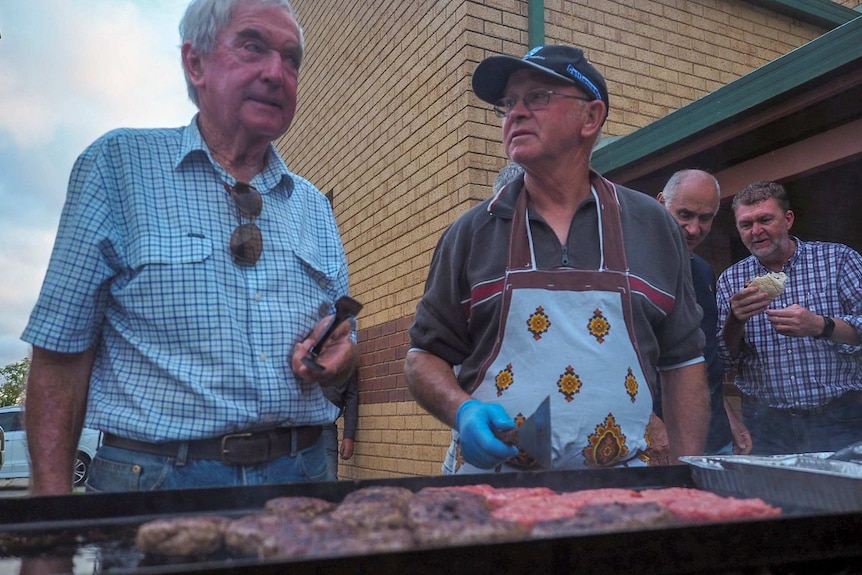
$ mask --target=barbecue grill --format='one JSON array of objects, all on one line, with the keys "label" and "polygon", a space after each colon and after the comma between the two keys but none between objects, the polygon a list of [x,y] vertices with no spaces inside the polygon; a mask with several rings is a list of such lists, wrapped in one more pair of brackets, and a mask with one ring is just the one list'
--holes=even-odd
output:
[{"label": "barbecue grill", "polygon": [[417,492],[420,488],[487,483],[495,487],[548,487],[559,492],[610,487],[637,489],[696,486],[689,466],[579,471],[560,471],[390,479],[136,493],[97,494],[0,500],[0,573],[17,573],[19,568],[45,567],[39,573],[51,573],[55,569],[90,574],[126,573],[143,574],[191,573],[244,574],[391,573],[432,574],[453,573],[501,575],[513,573],[636,573],[653,574],[702,573],[775,573],[862,574],[862,510],[840,512],[783,505],[782,517],[606,532],[568,537],[321,558],[265,560],[218,555],[187,559],[163,559],[144,556],[133,546],[137,525],[156,518],[189,514],[214,513],[234,517],[260,511],[268,499],[286,496],[313,496],[339,503],[350,491],[373,485],[402,486]]}]

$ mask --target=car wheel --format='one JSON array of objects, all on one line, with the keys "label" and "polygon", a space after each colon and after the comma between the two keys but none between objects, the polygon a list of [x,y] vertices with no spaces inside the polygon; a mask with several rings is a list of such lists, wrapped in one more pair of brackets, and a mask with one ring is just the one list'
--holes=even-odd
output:
[{"label": "car wheel", "polygon": [[84,453],[79,451],[76,455],[73,476],[73,482],[74,486],[82,486],[87,479],[90,465],[90,458]]}]

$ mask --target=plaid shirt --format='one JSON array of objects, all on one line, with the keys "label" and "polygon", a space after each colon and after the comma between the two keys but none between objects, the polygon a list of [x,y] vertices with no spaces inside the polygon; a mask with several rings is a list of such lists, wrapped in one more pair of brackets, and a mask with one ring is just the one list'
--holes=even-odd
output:
[{"label": "plaid shirt", "polygon": [[289,362],[294,346],[326,315],[334,312],[333,301],[348,292],[347,264],[337,226],[326,198],[308,181],[291,173],[271,145],[265,168],[251,183],[263,194],[263,211],[256,221],[263,235],[263,254],[254,267],[239,267],[233,263],[228,240],[240,221],[239,211],[222,184],[236,181],[214,161],[194,121],[183,129],[114,130],[99,139],[80,156],[72,170],[67,198],[43,288],[22,339],[42,348],[69,353],[97,349],[90,385],[87,425],[129,438],[148,441],[195,439],[264,427],[317,424],[333,420],[338,412],[316,385],[303,385],[293,374]]},{"label": "plaid shirt", "polygon": [[[723,337],[723,327],[730,311],[730,297],[742,288],[747,281],[769,271],[753,255],[726,269],[717,282],[718,325],[719,350],[727,369],[737,369],[735,383],[741,391],[772,407],[805,409],[821,406],[851,390],[862,390],[862,347],[839,344],[816,337],[791,337],[777,334],[763,313],[751,318],[746,324],[740,354],[736,359],[731,358]],[[821,242],[804,242],[794,237],[798,248],[782,269],[788,276],[784,292],[769,305],[772,309],[798,304],[817,314],[838,318],[852,325],[862,335],[862,256],[845,245]]]}]

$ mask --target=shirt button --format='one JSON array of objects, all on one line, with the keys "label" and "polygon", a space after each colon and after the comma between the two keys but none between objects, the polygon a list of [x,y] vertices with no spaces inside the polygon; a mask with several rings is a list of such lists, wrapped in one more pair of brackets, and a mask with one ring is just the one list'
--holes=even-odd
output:
[{"label": "shirt button", "polygon": [[326,317],[329,313],[330,308],[329,304],[325,303],[324,303],[319,306],[319,315],[321,318]]},{"label": "shirt button", "polygon": [[320,288],[326,288],[328,285],[328,280],[326,279],[321,279],[318,283]]},{"label": "shirt button", "polygon": [[263,353],[261,353],[259,357],[262,362],[263,362],[267,361],[268,357],[267,354]]},{"label": "shirt button", "polygon": [[263,296],[262,295],[258,293],[259,294],[255,294],[254,299],[257,302],[259,302],[263,300]]}]

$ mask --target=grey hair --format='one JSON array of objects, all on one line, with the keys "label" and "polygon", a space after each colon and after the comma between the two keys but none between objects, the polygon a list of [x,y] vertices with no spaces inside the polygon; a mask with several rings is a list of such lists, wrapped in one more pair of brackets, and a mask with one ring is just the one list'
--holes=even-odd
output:
[{"label": "grey hair", "polygon": [[[296,21],[299,34],[301,52],[304,53],[305,46],[303,30],[299,25],[297,16],[289,0],[192,0],[179,24],[179,31],[182,45],[188,41],[193,49],[202,54],[209,54],[215,49],[218,36],[230,23],[232,10],[238,5],[247,2],[253,2],[261,5],[281,7]],[[193,85],[188,72],[183,64],[189,98],[197,107],[199,103],[197,90]]]},{"label": "grey hair", "polygon": [[[675,172],[666,183],[662,191],[662,195],[666,204],[671,205],[678,194],[680,188],[685,181],[691,178],[698,177],[706,177],[710,179],[714,185],[717,195],[720,201],[721,195],[720,186],[718,180],[711,174],[702,170],[694,169],[688,169]],[[716,207],[716,214],[719,208]]]}]

